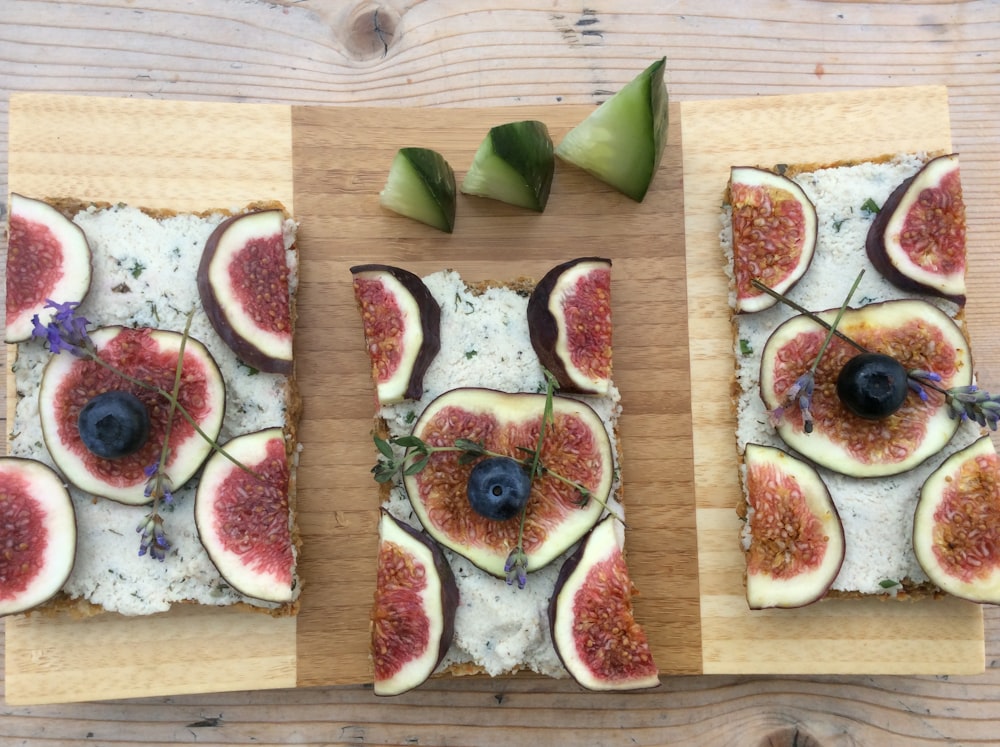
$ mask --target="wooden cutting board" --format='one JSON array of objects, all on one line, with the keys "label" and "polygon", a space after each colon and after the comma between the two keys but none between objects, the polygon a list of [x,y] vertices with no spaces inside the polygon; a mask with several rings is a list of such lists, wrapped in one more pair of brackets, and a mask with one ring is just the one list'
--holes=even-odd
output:
[{"label": "wooden cutting board", "polygon": [[[730,417],[718,392],[728,391],[729,344],[720,260],[710,235],[731,159],[748,154],[740,123],[800,116],[813,128],[811,138],[798,144],[786,121],[769,143],[756,139],[757,160],[832,160],[848,154],[818,155],[820,143],[861,156],[907,148],[942,148],[950,136],[944,89],[906,89],[889,96],[882,92],[672,105],[670,141],[653,187],[643,204],[633,203],[575,169],[559,164],[548,210],[541,216],[475,198],[460,198],[457,230],[450,236],[380,210],[377,196],[396,148],[408,144],[441,150],[462,176],[486,130],[496,123],[531,117],[546,121],[556,141],[591,110],[584,107],[430,110],[261,106],[31,95],[12,96],[10,120],[10,189],[39,197],[63,195],[183,210],[235,206],[261,198],[282,200],[300,220],[301,282],[297,366],[305,404],[299,498],[304,588],[299,618],[279,620],[224,610],[183,607],[153,618],[21,616],[6,621],[6,695],[11,704],[263,688],[368,682],[367,623],[373,588],[377,491],[370,478],[372,393],[348,267],[369,260],[397,264],[422,274],[450,266],[471,280],[541,274],[556,262],[597,253],[614,258],[615,376],[622,391],[629,562],[640,594],[635,603],[664,674],[767,672],[970,672],[983,667],[982,619],[977,607],[952,603],[908,605],[825,604],[788,615],[748,614],[742,601],[740,557],[735,544],[735,474]],[[897,119],[895,129],[870,142],[857,132],[869,117]]]},{"label": "wooden cutting board", "polygon": [[[985,666],[981,607],[953,599],[915,603],[888,603],[875,600],[827,600],[800,610],[748,611],[742,580],[743,556],[735,540],[741,527],[733,509],[740,491],[733,459],[735,419],[726,397],[733,375],[731,316],[725,301],[728,287],[719,250],[720,205],[731,166],[788,163],[830,163],[895,153],[952,149],[946,88],[920,87],[827,94],[684,103],[682,107],[682,126],[690,349],[692,364],[692,400],[697,404],[694,437],[703,667],[704,673],[844,673],[933,674],[981,672]],[[973,214],[978,206],[969,201],[967,208]]]}]

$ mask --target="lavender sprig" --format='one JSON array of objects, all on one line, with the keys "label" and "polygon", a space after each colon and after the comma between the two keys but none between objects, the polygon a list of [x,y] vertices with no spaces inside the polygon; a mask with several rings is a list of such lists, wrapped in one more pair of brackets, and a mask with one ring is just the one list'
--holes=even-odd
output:
[{"label": "lavender sprig", "polygon": [[[929,398],[925,386],[943,395],[947,404],[949,417],[973,420],[981,426],[996,431],[1000,425],[1000,395],[991,395],[974,385],[945,388],[938,385],[944,380],[940,375],[934,372],[920,369],[912,369],[907,372],[908,386],[925,403]],[[867,348],[840,331],[817,315],[755,279],[751,282],[755,287],[767,293],[785,305],[797,311],[854,347],[861,353],[870,352]],[[785,408],[785,404],[770,411],[770,418],[773,425],[781,421]],[[802,381],[801,376],[796,385]]]}]

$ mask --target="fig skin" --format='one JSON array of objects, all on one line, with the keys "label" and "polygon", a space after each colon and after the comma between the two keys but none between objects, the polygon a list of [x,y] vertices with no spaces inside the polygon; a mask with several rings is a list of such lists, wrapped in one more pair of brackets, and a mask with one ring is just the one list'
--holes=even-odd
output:
[{"label": "fig skin", "polygon": [[[6,298],[7,314],[4,340],[9,343],[23,342],[31,339],[34,327],[32,319],[36,313],[42,325],[48,324],[55,312],[45,304],[48,299],[61,303],[81,302],[90,291],[92,276],[92,251],[84,231],[54,207],[45,202],[16,193],[10,193],[8,224],[8,262],[6,282]],[[45,297],[33,299],[34,304],[19,309],[13,308],[23,289],[18,287],[17,269],[25,266],[21,259],[27,254],[28,262],[37,272],[42,262],[32,241],[23,230],[24,224],[41,225],[53,237],[60,240],[63,272],[58,276],[47,266],[41,271],[52,279],[45,292]]]},{"label": "fig skin", "polygon": [[[914,552],[919,564],[932,582],[949,594],[975,603],[1000,604],[1000,548],[994,536],[1000,532],[996,521],[1000,513],[1000,471],[995,463],[996,453],[990,435],[983,435],[971,444],[949,456],[925,481],[921,489],[914,515],[912,540]],[[958,551],[964,551],[963,546],[978,545],[976,549],[988,557],[976,559],[981,570],[968,579],[957,577],[943,566],[935,551],[935,546],[945,540],[935,539],[935,529],[939,524],[936,517],[946,493],[953,488],[958,492],[964,486],[992,489],[992,493],[984,498],[994,504],[977,513],[970,512],[964,502],[958,509],[960,521],[951,526],[957,531],[978,531],[986,535],[977,540],[964,536],[958,538]],[[981,458],[992,462],[985,467],[993,474],[977,474],[974,478],[960,479],[963,466],[971,461],[977,463]],[[987,525],[984,530],[974,527],[981,522]],[[994,539],[989,538],[988,533],[993,533]],[[973,502],[970,507],[977,508]]]},{"label": "fig skin", "polygon": [[[567,507],[560,496],[565,487],[553,478],[535,479],[526,510],[525,539],[529,573],[547,565],[568,549],[592,528],[599,518],[613,486],[614,456],[609,436],[600,418],[589,405],[576,398],[554,396],[553,409],[556,425],[547,430],[546,442],[552,450],[558,442],[560,417],[572,418],[587,427],[594,439],[594,449],[603,464],[599,484],[590,486],[593,494],[585,506]],[[457,467],[461,486],[456,493],[451,493],[444,465],[435,468],[435,459],[458,459],[457,454],[432,454],[430,467],[418,473],[404,476],[404,487],[416,515],[424,529],[442,545],[461,555],[484,571],[499,578],[506,578],[505,564],[511,549],[515,546],[519,524],[517,520],[498,523],[478,516],[469,504],[465,490],[472,463]],[[546,395],[533,393],[509,393],[483,388],[459,388],[445,392],[430,403],[414,424],[412,434],[427,441],[426,427],[435,425],[437,415],[448,408],[457,408],[478,415],[492,415],[499,425],[498,433],[506,426],[524,428],[525,423],[541,421]],[[433,518],[444,515],[453,518],[458,511],[464,511],[463,522],[477,526],[476,537],[493,537],[495,542],[471,544],[465,541],[469,536],[455,528],[435,525]],[[430,505],[421,498],[422,479],[435,481]],[[450,445],[452,438],[479,438],[476,434],[465,432],[440,436]],[[510,443],[507,456],[521,456]],[[544,540],[532,542],[539,534],[544,534]],[[494,445],[487,438],[486,449]],[[574,480],[578,475],[563,475]],[[519,445],[534,447],[533,443]]]},{"label": "fig skin", "polygon": [[560,328],[559,321],[551,308],[551,297],[566,272],[584,264],[590,264],[596,268],[611,268],[611,259],[593,256],[587,256],[563,262],[549,270],[538,283],[529,297],[527,314],[531,343],[542,366],[554,375],[561,391],[569,393],[605,395],[611,381],[585,383],[571,373],[572,364],[560,350]]},{"label": "fig skin", "polygon": [[[242,309],[232,309],[222,302],[223,295],[212,281],[212,268],[221,242],[230,229],[241,220],[253,220],[272,214],[279,216],[279,227],[283,221],[283,214],[278,210],[262,210],[231,216],[218,225],[207,240],[197,274],[197,285],[204,310],[213,328],[239,359],[247,365],[264,372],[289,375],[295,370],[291,351],[281,357],[273,355],[250,336],[237,331],[233,326],[232,315],[244,313]],[[293,313],[289,307],[290,317]]]},{"label": "fig skin", "polygon": [[[433,560],[434,570],[440,582],[440,597],[441,632],[436,641],[430,641],[428,645],[437,645],[437,652],[433,665],[426,668],[427,676],[437,669],[450,647],[454,637],[455,627],[455,617],[459,602],[459,593],[454,574],[439,545],[427,534],[397,519],[383,507],[380,511],[380,522],[389,522],[415,542],[425,547]],[[404,693],[422,684],[426,677],[417,681],[409,681],[398,683],[392,687],[377,681],[374,686],[374,693],[379,696],[390,696]],[[424,611],[429,615],[436,611]]]},{"label": "fig skin", "polygon": [[[41,521],[46,547],[34,551],[47,555],[41,568],[26,582],[26,588],[0,588],[0,617],[26,612],[54,598],[71,575],[75,563],[77,540],[76,512],[72,499],[61,478],[47,464],[31,459],[7,456],[0,458],[0,479],[3,491],[10,494],[7,500],[19,501],[21,488],[33,492],[35,521]],[[23,536],[15,537],[7,534],[10,529],[0,528],[0,541],[23,541]],[[0,560],[5,585],[10,582],[4,560]],[[18,511],[20,520],[24,520],[24,511]],[[14,487],[7,486],[8,480],[14,480]],[[27,560],[15,554],[15,561]]]},{"label": "fig skin", "polygon": [[410,271],[394,266],[383,264],[361,264],[350,268],[353,277],[367,273],[389,275],[402,285],[409,293],[419,309],[422,334],[422,343],[412,366],[404,392],[400,398],[379,399],[381,404],[388,404],[405,399],[420,399],[423,394],[423,378],[430,365],[439,352],[441,344],[440,333],[440,317],[441,311],[437,301],[420,278]]},{"label": "fig skin", "polygon": [[953,160],[957,169],[957,154],[950,154],[930,161],[916,174],[905,180],[895,188],[875,217],[866,238],[866,252],[875,269],[894,285],[904,291],[932,295],[946,299],[961,307],[965,305],[966,297],[963,284],[963,292],[949,293],[931,284],[922,282],[905,273],[896,265],[887,248],[885,239],[888,225],[912,185],[923,177],[929,168],[933,168],[945,160]]},{"label": "fig skin", "polygon": [[[576,641],[572,640],[575,625],[565,623],[563,615],[574,610],[573,601],[579,591],[584,588],[587,575],[594,566],[619,554],[623,545],[623,529],[614,515],[608,515],[593,528],[563,564],[558,575],[548,609],[550,635],[557,655],[563,665],[579,685],[588,689],[605,691],[647,689],[661,685],[655,665],[650,659],[645,671],[618,679],[609,679],[591,671],[580,657],[571,653],[575,648]],[[624,600],[627,609],[623,611],[623,619],[615,619],[614,624],[638,627],[632,612],[630,600]],[[649,654],[644,632],[639,627],[640,642],[637,648]],[[618,642],[623,646],[631,645],[626,631],[622,631],[624,640]],[[571,640],[564,642],[563,638],[569,632]],[[577,573],[583,573],[582,580]]]},{"label": "fig skin", "polygon": [[773,578],[770,573],[751,574],[751,564],[753,541],[764,542],[769,538],[752,536],[752,520],[750,520],[751,546],[746,550],[747,562],[746,596],[749,608],[755,610],[770,608],[797,608],[812,604],[824,597],[837,577],[843,564],[846,546],[842,522],[830,492],[818,471],[810,464],[793,456],[778,448],[748,442],[745,448],[744,463],[747,471],[743,481],[748,494],[748,507],[754,509],[754,518],[758,520],[763,509],[755,504],[754,496],[749,493],[755,485],[751,485],[750,470],[771,466],[783,476],[793,479],[799,487],[809,513],[818,521],[827,541],[823,558],[818,568],[801,570],[796,576],[789,578]]},{"label": "fig skin", "polygon": [[[910,392],[899,412],[881,421],[869,421],[850,414],[836,396],[835,381],[840,369],[830,372],[845,348],[857,354],[855,350],[834,337],[818,369],[813,404],[816,420],[813,433],[803,433],[801,421],[795,419],[799,408],[790,408],[775,428],[788,447],[819,465],[844,475],[861,478],[891,476],[912,469],[940,451],[958,431],[959,421],[951,418],[943,398],[931,393],[931,402],[921,403],[916,393]],[[927,322],[941,333],[945,344],[954,350],[955,373],[939,385],[945,388],[971,384],[973,364],[968,343],[960,327],[943,310],[919,298],[875,303],[846,310],[838,329],[864,345],[867,341],[861,337],[869,326],[898,328],[917,321]],[[900,431],[908,425],[907,413],[920,415],[923,407],[933,410],[926,422],[926,430],[919,444],[904,457],[864,461],[851,454],[845,440],[835,440],[828,435],[821,415],[817,415],[817,406],[841,426],[847,422],[855,434],[865,428],[874,441],[873,445],[889,452],[894,444],[898,448]],[[761,358],[760,395],[766,409],[770,411],[783,404],[782,393],[775,390],[773,362],[778,349],[805,332],[824,334],[825,330],[802,314],[788,319],[773,331],[764,347]],[[837,310],[827,310],[817,315],[831,323]],[[929,368],[918,358],[913,365],[901,360],[906,368]],[[812,359],[802,363],[800,373],[805,373]],[[887,352],[871,345],[866,345],[874,352]],[[891,436],[878,435],[891,428]]]},{"label": "fig skin", "polygon": [[[293,601],[298,592],[296,574],[296,543],[289,527],[288,540],[291,556],[290,582],[282,577],[285,569],[277,569],[274,555],[263,571],[254,567],[254,561],[260,561],[260,556],[252,556],[247,563],[247,554],[227,547],[225,541],[218,534],[219,526],[215,514],[219,495],[232,479],[247,479],[251,487],[259,483],[257,479],[245,474],[222,453],[216,452],[209,457],[203,469],[196,492],[194,509],[196,530],[203,547],[219,573],[234,589],[251,598],[283,604]],[[263,471],[272,459],[271,445],[278,440],[283,449],[287,466],[286,483],[277,487],[284,492],[284,499],[288,508],[294,476],[288,453],[288,445],[281,427],[272,427],[234,437],[224,445],[227,453],[251,470]],[[290,516],[290,507],[277,520],[287,523]],[[258,498],[252,496],[247,502],[262,506]],[[276,513],[269,504],[266,516],[271,517]],[[282,547],[274,551],[283,554],[287,548]],[[243,536],[254,535],[249,530]],[[268,541],[275,535],[268,534]],[[276,559],[284,561],[283,555]]]},{"label": "fig skin", "polygon": [[[152,433],[140,452],[115,460],[103,460],[91,454],[80,440],[76,419],[70,428],[64,428],[63,414],[53,401],[68,376],[75,375],[77,366],[98,365],[69,355],[54,355],[45,365],[39,387],[39,408],[43,437],[49,452],[60,471],[71,483],[86,492],[130,505],[144,505],[151,499],[143,493],[147,478],[142,469],[158,460],[160,445]],[[197,361],[203,371],[206,403],[200,426],[209,438],[217,439],[225,417],[226,401],[225,382],[216,362],[207,348],[196,338],[189,336],[185,344],[185,360]],[[99,354],[106,358],[108,348],[122,336],[123,342],[133,345],[155,345],[154,353],[178,353],[183,335],[175,331],[151,328],[128,328],[115,325],[92,330],[89,335]],[[178,424],[187,423],[176,413],[171,435],[171,456],[167,467],[174,487],[179,488],[195,474],[212,452],[211,446],[199,434],[192,432],[182,441]],[[164,402],[161,396],[136,386],[129,389],[140,398],[155,402]],[[114,467],[113,474],[118,478],[113,482],[92,471],[95,466]],[[93,392],[124,388],[125,383],[119,376],[111,376],[109,385]],[[165,380],[172,383],[176,364],[176,356],[169,367],[159,369]],[[69,440],[62,437],[64,429],[71,433]],[[182,404],[186,403],[182,387]],[[131,355],[133,363],[139,356]],[[133,371],[126,366],[125,373]]]},{"label": "fig skin", "polygon": [[[762,269],[760,275],[751,279],[759,280],[778,292],[787,294],[807,272],[815,255],[818,233],[818,220],[815,206],[798,183],[787,177],[759,167],[743,166],[730,168],[729,199],[735,203],[738,199],[733,197],[734,184],[760,187],[787,192],[801,208],[804,234],[801,254],[795,266],[782,277],[772,278],[767,275],[774,272],[774,267]],[[762,311],[775,305],[779,301],[770,295],[754,288],[753,295],[740,295],[746,291],[740,287],[741,271],[747,268],[748,258],[738,252],[738,242],[736,236],[738,205],[734,204],[733,269],[736,287],[735,309],[737,313],[752,313]]]}]

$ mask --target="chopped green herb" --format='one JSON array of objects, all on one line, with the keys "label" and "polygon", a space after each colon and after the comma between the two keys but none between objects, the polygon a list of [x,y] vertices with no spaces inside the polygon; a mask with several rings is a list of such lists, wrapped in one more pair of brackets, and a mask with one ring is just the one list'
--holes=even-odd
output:
[{"label": "chopped green herb", "polygon": [[878,205],[872,198],[868,198],[862,205],[861,208],[863,211],[873,215],[878,213],[880,211],[880,207]]},{"label": "chopped green herb", "polygon": [[412,424],[416,419],[416,412],[413,410],[409,410],[406,414],[404,418],[406,424]]},{"label": "chopped green herb", "polygon": [[138,278],[146,268],[146,267],[137,260],[133,265],[130,272],[133,278]]},{"label": "chopped green herb", "polygon": [[744,356],[748,356],[753,354],[753,349],[749,341],[749,340],[742,338],[739,341],[740,353]]},{"label": "chopped green herb", "polygon": [[846,220],[846,218],[838,220],[834,220],[833,226],[836,232],[840,231],[841,227]]},{"label": "chopped green herb", "polygon": [[472,349],[465,352],[465,356],[467,360],[470,360],[478,354],[478,350]]},{"label": "chopped green herb", "polygon": [[889,579],[885,579],[879,582],[880,587],[887,589],[900,585],[898,581]]}]

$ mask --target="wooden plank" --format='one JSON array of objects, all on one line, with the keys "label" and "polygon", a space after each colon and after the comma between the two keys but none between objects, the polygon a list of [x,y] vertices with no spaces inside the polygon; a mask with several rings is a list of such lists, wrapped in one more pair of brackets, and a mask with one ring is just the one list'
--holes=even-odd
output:
[{"label": "wooden plank", "polygon": [[615,377],[623,396],[622,434],[629,562],[638,589],[637,614],[648,630],[659,665],[666,673],[700,672],[697,565],[694,526],[684,293],[684,243],[681,218],[679,128],[673,128],[665,159],[646,201],[637,205],[578,170],[559,164],[547,210],[542,216],[477,198],[460,197],[455,233],[448,235],[381,210],[377,198],[395,151],[403,144],[437,148],[456,169],[459,180],[490,125],[533,117],[545,121],[556,141],[592,109],[584,107],[446,110],[294,108],[296,205],[305,253],[303,302],[308,309],[309,329],[324,338],[322,350],[336,357],[337,367],[317,358],[304,370],[306,463],[314,444],[321,444],[327,465],[317,486],[323,497],[302,496],[305,505],[327,517],[303,517],[308,558],[324,571],[309,575],[299,623],[299,683],[357,682],[369,679],[367,620],[373,591],[377,492],[369,472],[374,455],[370,440],[372,398],[369,371],[351,288],[350,265],[374,261],[400,265],[423,275],[449,266],[468,280],[542,275],[550,266],[572,257],[595,254],[613,257]]},{"label": "wooden plank", "polygon": [[866,673],[915,674],[976,673],[984,669],[983,620],[980,606],[954,600],[901,603],[829,601],[802,609],[752,613],[746,608],[742,581],[743,559],[737,540],[740,525],[734,510],[740,492],[734,461],[734,416],[727,401],[733,369],[726,279],[718,242],[720,204],[731,164],[824,163],[853,158],[864,159],[889,153],[951,148],[947,92],[944,87],[912,87],[841,93],[682,103],[682,125],[693,401],[698,404],[694,435],[698,536],[702,593],[702,625],[705,673]]},{"label": "wooden plank", "polygon": [[[45,95],[13,95],[10,120],[10,190],[33,196],[74,196],[85,199],[184,210],[239,206],[266,195],[293,207],[290,112],[289,107],[133,100]],[[168,613],[139,619],[106,614],[77,620],[70,615],[14,617],[6,620],[6,698],[9,703],[36,703],[290,686],[295,684],[296,620],[222,610],[176,607]]]}]

